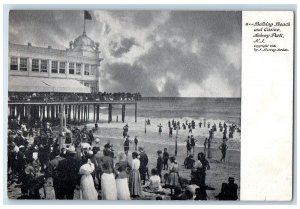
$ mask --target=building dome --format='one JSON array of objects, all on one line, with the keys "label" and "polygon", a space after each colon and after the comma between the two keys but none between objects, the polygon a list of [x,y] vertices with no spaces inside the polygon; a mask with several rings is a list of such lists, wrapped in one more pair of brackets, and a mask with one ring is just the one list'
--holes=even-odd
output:
[{"label": "building dome", "polygon": [[98,50],[98,44],[93,41],[92,39],[87,36],[85,32],[84,33],[75,39],[73,45],[73,50],[76,51],[89,51],[94,52]]}]

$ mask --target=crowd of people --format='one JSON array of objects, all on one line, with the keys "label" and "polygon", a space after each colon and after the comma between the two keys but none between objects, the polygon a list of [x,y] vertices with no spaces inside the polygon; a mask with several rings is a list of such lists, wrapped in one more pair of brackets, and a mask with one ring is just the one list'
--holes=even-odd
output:
[{"label": "crowd of people", "polygon": [[60,93],[38,92],[34,93],[28,92],[9,92],[8,99],[10,101],[27,102],[32,101],[41,102],[74,101],[109,101],[118,100],[124,101],[133,100],[137,101],[141,100],[142,97],[140,93],[127,93],[123,92],[111,93],[104,92],[92,93]]},{"label": "crowd of people", "polygon": [[[8,135],[8,187],[14,183],[21,185],[22,199],[54,199],[113,200],[126,200],[143,199],[146,193],[152,193],[157,200],[164,199],[169,192],[171,200],[208,200],[207,190],[214,190],[206,182],[206,171],[210,169],[210,165],[203,152],[196,154],[198,160],[187,166],[185,161],[185,169],[190,169],[191,179],[184,179],[180,174],[180,166],[175,156],[169,154],[167,148],[156,151],[157,159],[155,167],[149,168],[149,158],[144,147],[138,146],[138,140],[137,135],[132,142],[129,138],[129,124],[124,125],[123,134],[124,139],[123,144],[124,150],[116,152],[112,143],[108,142],[101,146],[100,139],[94,136],[94,131],[98,129],[98,123],[91,131],[85,126],[81,128],[68,126],[65,132],[65,146],[61,147],[58,136],[52,129],[51,124],[46,122],[38,126],[29,127],[25,124],[19,123],[16,119],[15,123],[10,124]],[[237,200],[237,186],[234,182],[234,178],[230,177],[228,182],[222,184],[220,193],[215,198],[222,200]],[[187,151],[188,156],[194,156],[195,152],[193,148],[197,141],[192,135],[188,139],[191,149]],[[133,141],[134,149],[129,156],[129,148]],[[180,127],[172,125],[175,130]],[[194,125],[190,124],[192,129]]]}]

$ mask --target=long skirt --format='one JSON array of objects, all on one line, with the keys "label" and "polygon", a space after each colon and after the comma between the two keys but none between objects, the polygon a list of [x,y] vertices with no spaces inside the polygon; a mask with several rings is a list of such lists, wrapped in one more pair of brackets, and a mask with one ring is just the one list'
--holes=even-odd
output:
[{"label": "long skirt", "polygon": [[179,181],[179,176],[177,172],[171,172],[170,175],[169,180],[169,184],[170,186],[174,186],[174,187],[179,185],[180,184]]},{"label": "long skirt", "polygon": [[103,173],[101,177],[101,186],[102,200],[117,200],[117,189],[115,177],[113,173],[107,174],[109,173]]},{"label": "long skirt", "polygon": [[129,179],[129,186],[130,194],[133,196],[141,196],[142,194],[141,181],[140,174],[138,170],[135,170],[133,169],[130,174]]},{"label": "long skirt", "polygon": [[131,198],[130,199],[130,194],[128,184],[128,179],[126,178],[122,178],[120,179],[116,179],[117,192],[117,196],[118,200],[130,200]]},{"label": "long skirt", "polygon": [[98,200],[98,194],[95,188],[93,179],[91,175],[90,174],[88,175],[84,175],[81,177],[80,188],[80,196],[82,200]]}]

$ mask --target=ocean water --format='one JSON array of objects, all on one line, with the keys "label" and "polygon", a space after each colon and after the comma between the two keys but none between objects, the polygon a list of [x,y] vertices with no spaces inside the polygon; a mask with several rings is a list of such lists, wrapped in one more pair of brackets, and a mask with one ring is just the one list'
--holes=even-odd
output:
[{"label": "ocean water", "polygon": [[[143,141],[154,143],[166,144],[173,145],[174,143],[176,133],[170,138],[168,134],[168,121],[173,119],[176,121],[180,121],[181,124],[195,119],[196,125],[196,129],[193,130],[193,134],[198,141],[199,139],[199,145],[202,145],[205,138],[209,136],[209,132],[210,128],[204,127],[200,128],[197,123],[202,122],[203,125],[205,121],[212,125],[226,122],[229,125],[234,123],[241,127],[241,98],[143,98],[138,104],[137,122],[135,122],[134,115],[134,105],[126,105],[125,123],[121,123],[121,105],[113,105],[112,122],[107,124],[108,113],[107,115],[107,106],[102,106],[100,113],[100,120],[99,124],[101,131],[100,135],[105,138],[118,138],[122,139],[122,129],[126,122],[129,126],[129,135],[132,137],[137,136]],[[235,132],[232,138],[228,141],[229,149],[236,150],[240,150],[241,133]],[[185,144],[185,140],[189,134],[187,130],[180,129],[178,132],[178,144],[184,146]],[[214,135],[215,139],[212,146],[218,147],[222,140],[223,134],[218,130]],[[158,134],[158,127],[159,123],[163,126],[161,135]],[[145,125],[146,119],[150,119],[152,125]],[[93,126],[93,124],[88,125]]]},{"label": "ocean water", "polygon": [[[169,98],[165,97],[161,98],[153,98],[143,98],[138,104],[138,117],[147,118],[168,118],[172,120],[174,118],[188,118],[197,120],[200,119],[206,119],[226,121],[229,123],[234,123],[240,125],[241,117],[241,98],[189,98],[173,97]],[[134,116],[134,106],[128,105],[126,114],[129,116]]]}]

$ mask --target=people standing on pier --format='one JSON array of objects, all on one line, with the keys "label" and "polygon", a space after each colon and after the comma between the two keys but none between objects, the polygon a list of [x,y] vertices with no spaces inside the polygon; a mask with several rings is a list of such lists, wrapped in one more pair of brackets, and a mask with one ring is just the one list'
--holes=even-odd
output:
[{"label": "people standing on pier", "polygon": [[226,144],[226,140],[223,140],[223,142],[219,147],[219,148],[221,151],[222,156],[220,160],[221,162],[224,161],[225,163],[226,154],[228,147]]},{"label": "people standing on pier", "polygon": [[162,127],[161,123],[158,125],[159,129],[158,131],[160,135],[162,132]]}]

